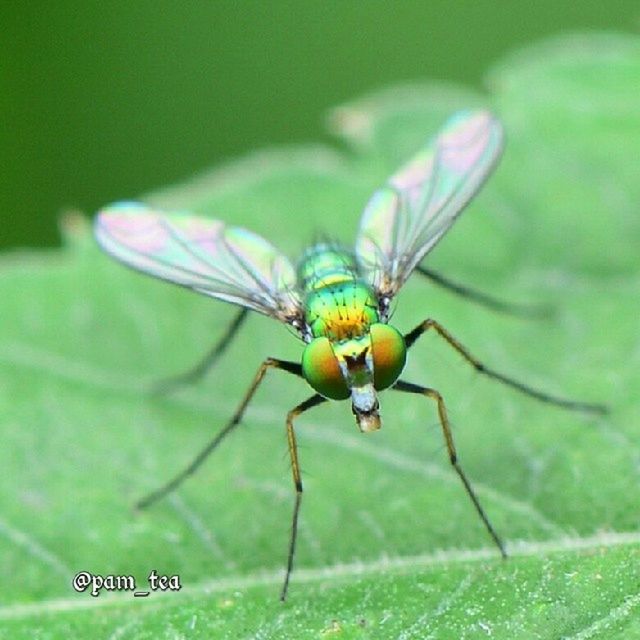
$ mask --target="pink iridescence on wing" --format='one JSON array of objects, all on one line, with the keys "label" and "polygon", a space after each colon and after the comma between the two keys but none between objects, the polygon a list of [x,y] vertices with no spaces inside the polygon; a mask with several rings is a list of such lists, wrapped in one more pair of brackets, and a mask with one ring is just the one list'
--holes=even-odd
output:
[{"label": "pink iridescence on wing", "polygon": [[156,216],[147,214],[133,217],[127,212],[111,212],[108,218],[103,219],[101,223],[115,240],[134,250],[145,254],[162,252],[166,246],[169,234],[157,224]]},{"label": "pink iridescence on wing", "polygon": [[442,138],[442,144],[438,146],[441,151],[443,164],[450,170],[459,174],[465,174],[477,163],[485,152],[492,131],[488,125],[490,116],[486,113],[478,113],[472,118],[465,121],[452,123],[451,129],[446,131]]}]

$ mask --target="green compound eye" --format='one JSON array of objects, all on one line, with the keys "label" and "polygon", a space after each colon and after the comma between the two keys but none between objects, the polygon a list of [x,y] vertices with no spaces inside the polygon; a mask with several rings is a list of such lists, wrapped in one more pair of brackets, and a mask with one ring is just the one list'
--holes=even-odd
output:
[{"label": "green compound eye", "polygon": [[302,364],[303,374],[308,383],[319,393],[328,398],[338,400],[347,399],[350,395],[350,391],[346,384],[342,375],[338,361],[334,353],[329,340],[325,337],[318,337],[313,340],[305,347],[302,357]]},{"label": "green compound eye", "polygon": [[392,326],[380,323],[374,323],[370,328],[374,368],[374,385],[376,390],[382,390],[392,385],[400,375],[406,363],[406,346],[403,336]]}]

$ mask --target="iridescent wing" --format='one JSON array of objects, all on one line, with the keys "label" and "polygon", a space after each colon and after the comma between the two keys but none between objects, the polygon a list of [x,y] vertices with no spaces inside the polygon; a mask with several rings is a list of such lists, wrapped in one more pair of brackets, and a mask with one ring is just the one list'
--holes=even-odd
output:
[{"label": "iridescent wing", "polygon": [[364,210],[356,242],[356,253],[361,270],[381,296],[390,298],[395,295],[417,265],[442,237],[481,186],[496,164],[502,150],[503,134],[501,124],[487,111],[462,111],[455,114],[447,121],[437,137],[389,179],[386,185],[374,193]]},{"label": "iridescent wing", "polygon": [[280,254],[263,238],[245,229],[225,226],[221,221],[194,216],[160,212],[138,203],[120,202],[105,208],[98,213],[95,223],[95,235],[102,248],[118,260],[135,269],[215,298],[234,303],[290,323],[300,315],[300,300],[295,288],[295,271],[288,259]]}]

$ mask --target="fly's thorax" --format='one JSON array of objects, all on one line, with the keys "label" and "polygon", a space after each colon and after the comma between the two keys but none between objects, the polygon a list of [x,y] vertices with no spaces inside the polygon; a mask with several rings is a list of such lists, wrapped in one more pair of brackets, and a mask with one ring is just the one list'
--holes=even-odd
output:
[{"label": "fly's thorax", "polygon": [[310,291],[305,298],[305,320],[314,338],[324,336],[336,343],[362,336],[368,333],[369,327],[379,320],[377,300],[373,291],[366,283],[351,277],[347,279],[339,279],[335,274],[332,282]]},{"label": "fly's thorax", "polygon": [[320,243],[308,249],[302,257],[297,268],[298,287],[304,292],[305,320],[310,338],[325,336],[333,342],[339,342],[366,334],[370,325],[379,320],[377,297],[372,287],[359,276],[355,259],[352,253],[337,245],[326,243]]},{"label": "fly's thorax", "polygon": [[297,278],[299,286],[305,293],[322,287],[336,280],[352,279],[357,276],[358,268],[353,254],[339,245],[328,243],[319,243],[307,249],[301,258],[297,266]]}]

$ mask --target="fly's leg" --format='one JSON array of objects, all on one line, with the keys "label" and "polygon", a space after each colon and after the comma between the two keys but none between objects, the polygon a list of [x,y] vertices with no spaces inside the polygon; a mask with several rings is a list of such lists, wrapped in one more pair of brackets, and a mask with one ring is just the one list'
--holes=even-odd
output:
[{"label": "fly's leg", "polygon": [[154,384],[151,390],[153,394],[164,394],[170,392],[179,387],[194,383],[203,377],[225,351],[246,319],[250,309],[243,307],[237,314],[230,324],[222,337],[218,340],[204,357],[192,367],[184,373],[169,377]]},{"label": "fly's leg", "polygon": [[145,509],[177,488],[181,483],[195,472],[212,452],[216,449],[223,439],[239,424],[248,405],[268,370],[273,369],[281,369],[302,378],[302,366],[297,363],[271,358],[267,358],[260,366],[252,382],[238,408],[230,420],[215,436],[195,457],[189,465],[164,485],[141,499],[135,505],[135,509]]},{"label": "fly's leg", "polygon": [[436,390],[399,380],[394,384],[393,389],[403,392],[422,395],[435,401],[437,405],[439,419],[447,449],[450,462],[464,485],[466,491],[492,539],[498,548],[503,558],[508,557],[505,548],[500,538],[497,534],[457,459],[457,454],[451,430],[444,401],[440,393]]},{"label": "fly's leg", "polygon": [[416,269],[416,271],[436,284],[453,293],[494,311],[510,315],[531,319],[539,319],[551,316],[551,309],[541,305],[530,305],[507,302],[452,281],[451,280],[432,270],[419,265]]},{"label": "fly's leg", "polygon": [[293,566],[294,557],[297,537],[298,519],[303,490],[298,455],[296,439],[293,423],[294,419],[304,412],[326,401],[324,397],[318,394],[315,394],[291,410],[287,415],[286,421],[287,439],[294,485],[296,494],[292,519],[285,577],[280,596],[281,602],[286,599],[288,587]]},{"label": "fly's leg", "polygon": [[407,348],[411,347],[419,337],[429,330],[432,329],[480,373],[494,380],[498,381],[540,401],[562,407],[566,409],[598,414],[608,414],[608,408],[604,405],[561,398],[536,389],[487,367],[476,358],[438,322],[432,319],[427,319],[410,332],[404,336]]}]

